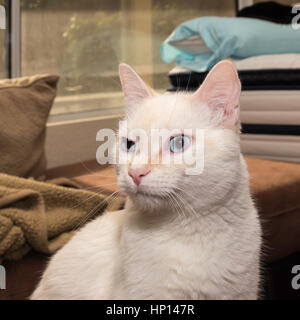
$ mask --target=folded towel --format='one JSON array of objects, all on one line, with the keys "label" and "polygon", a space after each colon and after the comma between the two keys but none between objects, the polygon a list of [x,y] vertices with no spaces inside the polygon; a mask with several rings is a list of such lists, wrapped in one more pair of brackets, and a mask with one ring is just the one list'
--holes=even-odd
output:
[{"label": "folded towel", "polygon": [[116,210],[120,208],[124,199],[116,200],[108,206],[106,199],[108,194],[105,191],[100,194],[82,190],[78,190],[78,185],[67,179],[62,178],[50,181],[48,183],[36,181],[32,179],[26,179],[4,174],[0,174],[0,263],[4,260],[14,260],[22,258],[26,253],[32,249],[44,253],[49,254],[54,252],[64,245],[71,237],[75,229],[82,226],[86,221],[102,213],[105,209],[110,210]]},{"label": "folded towel", "polygon": [[300,34],[298,30],[294,30],[291,25],[283,25],[257,19],[247,18],[211,17],[202,17],[187,21],[179,25],[165,41],[162,45],[161,50],[162,59],[168,63],[175,61],[176,65],[198,72],[207,71],[218,62],[229,57],[236,59],[243,59],[253,56],[269,54],[294,53],[300,53]]}]

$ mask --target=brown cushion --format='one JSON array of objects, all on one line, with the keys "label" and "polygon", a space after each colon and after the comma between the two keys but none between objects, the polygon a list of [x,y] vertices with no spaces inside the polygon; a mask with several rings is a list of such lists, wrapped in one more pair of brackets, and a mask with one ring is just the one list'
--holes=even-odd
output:
[{"label": "brown cushion", "polygon": [[37,177],[43,175],[46,165],[44,150],[45,132],[45,125],[56,94],[56,87],[59,76],[49,75],[37,75],[35,76],[12,79],[0,80],[0,109],[1,113],[0,118],[0,171],[9,174],[26,177],[32,176]]},{"label": "brown cushion", "polygon": [[264,239],[264,245],[265,260],[270,261],[274,261],[295,252],[300,252],[300,164],[251,158],[246,159],[250,176],[250,189],[256,203],[263,227]]},{"label": "brown cushion", "polygon": [[247,163],[250,176],[250,184],[252,192],[258,200],[258,204],[264,212],[264,216],[276,216],[292,209],[300,208],[300,164],[286,162],[266,160],[254,158],[246,158]]}]

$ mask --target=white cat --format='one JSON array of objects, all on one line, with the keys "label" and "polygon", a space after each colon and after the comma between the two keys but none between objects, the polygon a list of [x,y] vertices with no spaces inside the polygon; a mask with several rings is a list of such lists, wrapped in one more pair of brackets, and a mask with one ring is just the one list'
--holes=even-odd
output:
[{"label": "white cat", "polygon": [[[128,163],[117,166],[118,182],[121,188],[129,196],[124,211],[109,212],[84,226],[52,259],[31,299],[257,299],[259,291],[261,236],[261,229],[257,213],[249,192],[247,168],[240,152],[239,130],[239,106],[240,84],[235,68],[229,61],[222,61],[213,68],[200,88],[193,94],[181,93],[160,95],[151,90],[128,65],[120,64],[120,76],[127,108],[128,135],[123,136],[122,127],[119,133],[122,147],[129,156]],[[156,159],[167,153],[175,157],[191,148],[197,150],[194,136],[184,136],[182,129],[204,129],[204,168],[203,173],[190,175],[186,173],[186,162],[179,164],[150,163],[150,159],[146,159],[139,144],[129,133],[135,128],[143,128],[148,134],[152,128],[180,129],[178,135],[166,137],[156,155]]]}]

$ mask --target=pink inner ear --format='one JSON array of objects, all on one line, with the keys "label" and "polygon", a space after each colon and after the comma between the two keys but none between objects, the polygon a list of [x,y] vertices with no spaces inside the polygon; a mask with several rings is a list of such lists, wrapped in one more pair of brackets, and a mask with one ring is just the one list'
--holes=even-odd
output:
[{"label": "pink inner ear", "polygon": [[241,90],[241,86],[236,69],[230,61],[226,60],[221,62],[214,66],[207,76],[205,80],[198,90],[192,95],[192,99],[193,103],[199,103],[208,105],[209,107],[213,109],[213,116],[220,118],[221,125],[227,126],[233,126],[238,122],[239,116],[239,99]]},{"label": "pink inner ear", "polygon": [[146,98],[154,94],[153,90],[149,87],[129,65],[122,63],[119,66],[119,71],[120,79],[124,94],[126,104],[129,108],[134,105],[136,105]]}]

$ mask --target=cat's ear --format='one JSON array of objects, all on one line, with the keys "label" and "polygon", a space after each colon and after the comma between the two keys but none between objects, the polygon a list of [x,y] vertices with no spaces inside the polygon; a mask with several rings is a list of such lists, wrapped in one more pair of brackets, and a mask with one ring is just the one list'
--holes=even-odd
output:
[{"label": "cat's ear", "polygon": [[193,102],[199,103],[203,103],[209,106],[213,111],[212,115],[219,124],[229,128],[238,123],[239,117],[239,99],[241,90],[241,86],[235,66],[228,60],[225,60],[220,62],[213,67],[200,87],[191,97]]},{"label": "cat's ear", "polygon": [[155,94],[154,90],[150,88],[132,68],[128,65],[122,62],[119,66],[119,71],[120,79],[124,95],[126,106],[128,111],[138,105],[142,100]]}]

